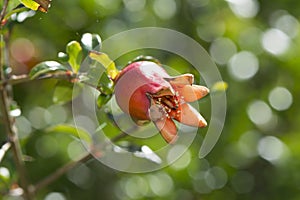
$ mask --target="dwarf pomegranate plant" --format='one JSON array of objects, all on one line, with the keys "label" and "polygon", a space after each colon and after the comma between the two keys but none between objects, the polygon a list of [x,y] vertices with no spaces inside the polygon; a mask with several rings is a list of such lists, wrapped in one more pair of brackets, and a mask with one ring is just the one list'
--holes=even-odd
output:
[{"label": "dwarf pomegranate plant", "polygon": [[[79,163],[89,160],[95,155],[103,156],[101,150],[94,149],[93,138],[88,132],[70,124],[57,124],[43,129],[45,133],[58,132],[65,133],[84,141],[89,151],[77,160],[65,164],[51,174],[34,183],[28,180],[29,174],[24,161],[24,155],[20,143],[16,126],[16,118],[22,115],[22,110],[13,98],[12,93],[13,86],[26,82],[39,81],[43,79],[56,79],[57,83],[53,89],[53,104],[62,104],[72,101],[81,90],[83,85],[94,88],[100,92],[98,96],[97,103],[99,110],[115,95],[118,104],[123,111],[131,116],[138,125],[143,121],[152,121],[167,143],[175,143],[177,136],[177,128],[173,120],[190,126],[205,127],[207,123],[197,110],[188,104],[201,98],[210,93],[207,87],[193,84],[194,76],[190,73],[172,77],[156,62],[141,59],[134,61],[119,71],[109,56],[101,52],[101,38],[98,34],[84,33],[80,41],[70,41],[66,46],[65,52],[59,52],[57,61],[49,60],[38,63],[26,74],[17,75],[11,74],[8,45],[11,29],[20,13],[23,20],[35,14],[27,10],[47,12],[51,0],[11,0],[17,7],[9,6],[9,1],[5,0],[0,16],[1,35],[0,40],[1,49],[0,62],[0,101],[1,115],[7,138],[0,150],[0,164],[5,158],[14,163],[16,168],[11,177],[6,177],[4,186],[0,184],[0,193],[7,197],[14,196],[23,196],[25,200],[34,199],[38,191],[50,184]],[[121,130],[118,136],[110,140],[114,142],[126,135]],[[11,148],[13,162],[4,156]],[[98,77],[96,72],[104,69],[105,73]],[[83,68],[84,59],[88,65],[88,69]],[[1,181],[4,176],[0,175]],[[74,89],[74,85],[79,86]]]}]

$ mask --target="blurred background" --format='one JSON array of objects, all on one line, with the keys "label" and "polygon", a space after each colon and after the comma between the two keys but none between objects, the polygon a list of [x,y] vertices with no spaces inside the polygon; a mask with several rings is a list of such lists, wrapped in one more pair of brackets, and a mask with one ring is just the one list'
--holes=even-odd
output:
[{"label": "blurred background", "polygon": [[[151,26],[169,28],[184,33],[200,43],[208,52],[220,71],[224,81],[228,83],[227,98],[227,117],[221,137],[211,153],[203,159],[198,159],[198,152],[206,129],[200,132],[187,152],[175,163],[161,170],[143,174],[132,174],[115,171],[95,160],[80,165],[38,193],[37,199],[55,200],[76,199],[183,199],[188,200],[245,199],[300,199],[300,127],[300,108],[297,103],[300,99],[300,36],[299,32],[300,2],[295,0],[258,1],[254,0],[87,0],[54,0],[47,14],[39,12],[25,20],[20,14],[16,19],[11,37],[10,46],[11,62],[13,74],[27,73],[37,63],[46,60],[57,60],[57,52],[65,52],[65,45],[72,40],[80,41],[81,35],[87,32],[100,34],[102,41],[114,34],[134,28]],[[26,164],[29,171],[31,181],[35,183],[68,161],[74,159],[84,151],[79,141],[69,135],[58,132],[46,133],[48,126],[71,122],[71,104],[53,104],[53,94],[57,80],[45,80],[25,83],[14,87],[14,97],[23,112],[16,121],[24,152],[28,157]],[[161,62],[181,72],[193,72],[191,66],[184,60],[173,55],[155,51],[152,56],[158,57]],[[13,163],[6,159],[0,164],[0,175],[15,177]],[[117,65],[121,68],[136,56],[146,52],[132,52],[116,61]],[[204,108],[201,112],[209,120],[210,108]],[[106,127],[107,131],[117,133],[116,128],[111,125]],[[104,114],[100,114],[104,122],[109,120]],[[5,141],[5,136],[1,134],[1,141]],[[160,138],[154,141],[164,142]],[[196,74],[196,81],[200,76]]]}]

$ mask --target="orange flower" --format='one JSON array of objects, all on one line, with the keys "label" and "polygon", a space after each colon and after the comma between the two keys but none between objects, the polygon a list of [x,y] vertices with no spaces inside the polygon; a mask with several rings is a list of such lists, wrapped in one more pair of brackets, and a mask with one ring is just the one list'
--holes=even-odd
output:
[{"label": "orange flower", "polygon": [[152,121],[160,132],[164,139],[169,143],[175,142],[177,137],[177,129],[173,119],[190,126],[200,127],[204,127],[208,124],[203,117],[199,113],[199,112],[187,103],[195,101],[203,97],[209,93],[209,89],[203,86],[193,85],[194,78],[192,74],[185,74],[173,77],[168,75],[166,71],[160,66],[154,62],[146,61],[139,61],[129,65],[122,70],[116,79],[115,90],[116,101],[122,110],[130,115],[138,124],[142,121]]}]

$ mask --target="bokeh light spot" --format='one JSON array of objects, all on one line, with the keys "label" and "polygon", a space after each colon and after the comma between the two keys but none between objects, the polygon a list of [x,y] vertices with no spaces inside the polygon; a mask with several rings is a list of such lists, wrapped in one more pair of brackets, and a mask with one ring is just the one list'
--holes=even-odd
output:
[{"label": "bokeh light spot", "polygon": [[149,186],[147,180],[140,176],[133,176],[129,178],[128,178],[125,183],[124,188],[127,195],[129,197],[132,199],[140,199],[148,194],[149,190]]},{"label": "bokeh light spot", "polygon": [[158,195],[159,196],[165,196],[169,194],[173,189],[174,184],[172,179],[168,174],[161,172],[153,175],[149,175],[148,178],[150,185],[150,187],[154,194]]},{"label": "bokeh light spot", "polygon": [[233,41],[227,38],[219,38],[212,42],[212,43],[209,50],[210,54],[216,63],[223,65],[227,63],[230,58],[231,57],[235,54],[237,50],[236,46]]},{"label": "bokeh light spot", "polygon": [[199,37],[203,40],[207,42],[211,42],[217,38],[222,36],[224,33],[226,28],[225,23],[221,20],[213,19],[212,18],[213,22],[209,23],[206,22],[202,24],[197,27],[197,33]]},{"label": "bokeh light spot", "polygon": [[176,13],[177,6],[175,1],[173,0],[155,0],[153,6],[154,11],[157,16],[162,19],[166,20],[172,18]]},{"label": "bokeh light spot", "polygon": [[19,62],[23,63],[28,61],[32,59],[34,57],[35,53],[35,48],[32,42],[29,40],[25,38],[18,38],[12,42],[10,49],[12,57]]},{"label": "bokeh light spot", "polygon": [[250,18],[255,17],[259,10],[259,5],[258,1],[254,0],[227,0],[228,3],[230,8],[236,16],[244,18]]},{"label": "bokeh light spot", "polygon": [[52,193],[48,193],[44,200],[66,200],[65,196],[63,194],[56,192],[50,192]]},{"label": "bokeh light spot", "polygon": [[125,5],[125,7],[128,11],[135,12],[142,10],[143,10],[146,4],[146,0],[123,0],[123,1]]},{"label": "bokeh light spot", "polygon": [[251,121],[257,125],[263,125],[269,122],[272,118],[272,111],[268,105],[264,102],[260,100],[256,100],[252,102],[251,102],[247,110],[248,115]]},{"label": "bokeh light spot", "polygon": [[299,31],[299,21],[293,16],[288,13],[288,11],[284,10],[277,10],[279,11],[275,11],[271,16],[271,22],[272,26],[282,31],[289,36],[289,37],[294,38],[296,37]]},{"label": "bokeh light spot", "polygon": [[84,155],[82,154],[86,152],[86,150],[83,146],[82,142],[80,141],[74,140],[76,141],[74,141],[70,143],[69,144],[67,150],[68,154],[70,158],[71,159],[75,161],[76,160],[78,160],[79,155]]},{"label": "bokeh light spot", "polygon": [[193,186],[194,190],[201,194],[207,194],[211,192],[212,191],[211,186],[210,188],[207,184],[206,177],[206,171],[198,171],[197,175],[195,176],[195,180],[193,182]]},{"label": "bokeh light spot", "polygon": [[173,163],[172,162],[171,168],[175,169],[176,170],[180,170],[184,169],[190,164],[191,160],[191,154],[189,150],[185,151],[183,155]]},{"label": "bokeh light spot", "polygon": [[243,51],[239,53],[234,55],[229,61],[228,69],[233,78],[234,78],[238,80],[246,80],[252,78],[257,72],[259,68],[259,63],[257,57],[252,53],[247,51]]},{"label": "bokeh light spot", "polygon": [[41,107],[33,107],[35,108],[31,109],[28,115],[28,118],[32,126],[33,127],[37,129],[41,129],[46,127],[51,121],[51,114],[45,109]]},{"label": "bokeh light spot", "polygon": [[259,132],[255,131],[249,131],[245,133],[239,138],[238,145],[239,152],[244,156],[248,158],[252,158],[258,155],[258,153],[256,147],[259,140],[261,136],[261,135]]},{"label": "bokeh light spot", "polygon": [[299,31],[299,24],[298,20],[294,17],[290,15],[285,15],[281,17],[280,17],[276,23],[276,28],[280,29],[281,30],[287,34],[291,37],[293,38],[296,37]]},{"label": "bokeh light spot", "polygon": [[63,106],[59,105],[52,105],[46,109],[50,113],[51,117],[51,124],[54,125],[60,124],[65,122],[67,119],[67,112],[65,108]]},{"label": "bokeh light spot", "polygon": [[85,164],[81,164],[81,165],[74,168],[70,171],[67,174],[68,179],[76,185],[81,188],[85,189],[90,187],[93,183],[93,177],[92,172],[89,167],[88,168]]},{"label": "bokeh light spot", "polygon": [[275,55],[280,55],[286,52],[288,49],[290,45],[290,39],[285,33],[278,29],[271,28],[264,33],[261,40],[263,48],[268,52]]},{"label": "bokeh light spot", "polygon": [[291,93],[286,88],[282,87],[275,87],[269,94],[268,98],[270,103],[273,108],[279,111],[287,110],[291,105],[293,101],[293,97]]},{"label": "bokeh light spot", "polygon": [[219,167],[212,167],[212,168],[208,170],[205,174],[205,179],[208,186],[212,189],[219,189],[224,187],[227,182],[227,178],[228,180],[227,174],[224,169],[223,169]]},{"label": "bokeh light spot", "polygon": [[21,117],[16,118],[16,125],[18,132],[17,131],[19,138],[21,138],[22,139],[28,137],[32,131],[31,123],[23,116],[19,116]]},{"label": "bokeh light spot", "polygon": [[271,136],[266,136],[260,140],[257,147],[258,149],[259,155],[266,160],[271,161],[269,162],[275,161],[280,159],[283,154],[284,150],[284,145],[277,137]]},{"label": "bokeh light spot", "polygon": [[58,144],[56,140],[51,136],[47,135],[42,135],[44,136],[39,137],[35,144],[35,146],[36,150],[41,157],[47,158],[51,157],[55,155],[58,149]]},{"label": "bokeh light spot", "polygon": [[10,176],[10,174],[9,170],[5,167],[0,167],[0,176],[2,180],[4,179],[8,180]]}]

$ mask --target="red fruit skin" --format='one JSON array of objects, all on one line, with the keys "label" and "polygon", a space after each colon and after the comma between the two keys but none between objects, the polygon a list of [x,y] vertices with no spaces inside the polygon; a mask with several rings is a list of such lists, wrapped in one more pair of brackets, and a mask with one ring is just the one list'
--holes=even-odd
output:
[{"label": "red fruit skin", "polygon": [[121,109],[126,113],[130,114],[134,118],[138,120],[150,120],[148,112],[150,105],[150,100],[146,94],[154,94],[163,89],[167,88],[171,88],[171,84],[164,79],[170,77],[165,70],[155,63],[147,61],[138,61],[140,62],[135,62],[129,65],[122,70],[116,80],[115,87],[115,94],[116,100]]}]

